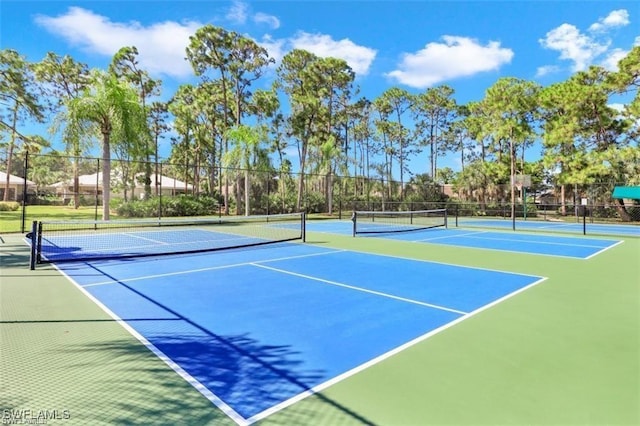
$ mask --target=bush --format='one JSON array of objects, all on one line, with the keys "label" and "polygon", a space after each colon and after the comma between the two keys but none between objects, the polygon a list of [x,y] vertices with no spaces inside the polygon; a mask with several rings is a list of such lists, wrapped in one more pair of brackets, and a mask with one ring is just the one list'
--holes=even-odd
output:
[{"label": "bush", "polygon": [[634,206],[627,208],[627,212],[628,212],[630,216],[632,221],[640,221],[640,206]]},{"label": "bush", "polygon": [[595,206],[591,208],[591,217],[601,219],[611,219],[618,218],[619,216],[618,212],[615,207]]},{"label": "bush", "polygon": [[20,203],[13,201],[8,202],[0,201],[0,211],[17,211],[20,207]]},{"label": "bush", "polygon": [[219,204],[217,199],[209,196],[202,196],[183,195],[175,197],[153,197],[146,200],[132,200],[125,202],[121,200],[115,201],[111,204],[111,208],[116,212],[118,216],[133,218],[158,217],[204,216],[217,214],[219,210]]},{"label": "bush", "polygon": [[284,201],[281,193],[271,193],[268,198],[269,210],[269,214],[292,213],[297,209],[295,209],[297,198],[297,194],[292,191],[287,191],[284,196]]},{"label": "bush", "polygon": [[307,213],[326,213],[326,199],[322,193],[316,192],[307,192],[303,198],[303,202],[304,208]]}]

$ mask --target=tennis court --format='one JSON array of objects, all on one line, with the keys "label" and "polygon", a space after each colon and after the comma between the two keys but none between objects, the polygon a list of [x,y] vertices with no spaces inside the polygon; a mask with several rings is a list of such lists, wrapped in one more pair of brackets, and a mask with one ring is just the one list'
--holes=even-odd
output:
[{"label": "tennis court", "polygon": [[[28,259],[11,255],[3,257],[2,339],[12,343],[0,367],[15,396],[6,398],[8,407],[58,407],[79,424],[91,423],[97,412],[114,424],[176,424],[190,417],[196,424],[332,424],[517,423],[558,424],[586,417],[620,424],[635,417],[631,408],[638,391],[637,375],[629,374],[638,350],[637,339],[620,340],[621,335],[634,335],[635,325],[623,319],[639,304],[628,292],[636,290],[638,241],[475,231],[437,227],[418,231],[352,237],[352,221],[308,221],[301,230],[297,218],[271,219],[257,226],[248,219],[232,220],[233,224],[209,221],[93,230],[81,222],[41,234],[39,254],[54,266],[38,265],[34,271],[27,271]],[[574,409],[554,405],[570,392]],[[608,265],[615,265],[619,282],[608,282]],[[498,399],[504,402],[498,409],[488,402]],[[98,393],[101,397],[95,406],[87,408]],[[55,382],[56,393],[42,383]],[[617,388],[616,398],[605,389]],[[472,409],[456,410],[460,403]],[[584,378],[587,370],[594,383]]]},{"label": "tennis court", "polygon": [[61,265],[60,270],[128,327],[147,345],[190,382],[197,383],[202,393],[240,424],[251,423],[398,351],[506,297],[543,280],[539,277],[337,250],[328,250],[302,244],[289,244],[284,246],[128,262],[109,262],[73,263]]},{"label": "tennis court", "polygon": [[[588,220],[584,224],[581,218],[572,222],[558,221],[545,221],[533,219],[528,220],[520,219],[516,220],[515,226],[517,230],[525,231],[529,230],[557,232],[582,233],[586,230],[586,234],[607,235],[630,236],[640,237],[640,226],[631,224],[626,225],[599,223],[592,223]],[[512,229],[514,225],[512,219],[474,219],[464,218],[459,220],[459,226],[466,227],[484,227]]]},{"label": "tennis court", "polygon": [[[515,232],[499,232],[493,231],[438,227],[414,230],[401,228],[399,233],[396,224],[389,225],[383,221],[375,222],[376,231],[358,236],[358,238],[380,238],[400,240],[416,243],[423,243],[522,253],[583,259],[588,259],[621,243],[621,239],[576,237]],[[344,235],[353,235],[353,224],[349,221],[326,221],[309,224],[309,231],[334,233]]]}]

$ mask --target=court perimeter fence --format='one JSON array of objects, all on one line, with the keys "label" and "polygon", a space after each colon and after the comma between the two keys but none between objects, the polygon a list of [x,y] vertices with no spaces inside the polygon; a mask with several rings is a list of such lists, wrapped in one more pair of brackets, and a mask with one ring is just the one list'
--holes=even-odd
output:
[{"label": "court perimeter fence", "polygon": [[[110,204],[111,220],[138,218],[171,218],[188,216],[259,215],[305,211],[310,218],[326,218],[349,219],[353,211],[401,211],[447,209],[450,225],[457,224],[457,218],[490,218],[565,222],[612,223],[640,226],[640,204],[638,200],[615,200],[610,197],[614,187],[625,183],[574,184],[556,187],[535,183],[529,188],[516,188],[516,204],[512,206],[510,185],[499,182],[466,182],[462,184],[437,184],[414,177],[403,183],[382,177],[360,176],[350,177],[327,173],[298,173],[273,170],[248,170],[237,168],[212,167],[187,161],[182,164],[163,162],[143,162],[111,159]],[[33,154],[22,157],[14,156],[10,165],[11,173],[0,184],[0,215],[13,209],[14,220],[3,220],[0,232],[28,232],[32,220],[70,219],[78,218],[98,220],[102,219],[102,160],[96,158]],[[6,171],[8,165],[6,159],[0,163],[0,171]],[[47,208],[33,206],[52,206]]]}]

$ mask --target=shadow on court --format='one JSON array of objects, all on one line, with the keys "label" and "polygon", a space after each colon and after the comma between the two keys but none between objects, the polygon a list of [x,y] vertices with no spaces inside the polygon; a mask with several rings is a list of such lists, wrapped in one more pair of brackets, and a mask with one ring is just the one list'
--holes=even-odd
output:
[{"label": "shadow on court", "polygon": [[[117,321],[109,317],[64,277],[49,267],[28,271],[28,247],[16,237],[3,246],[1,265],[0,339],[3,343],[0,370],[3,388],[0,394],[0,408],[11,410],[55,410],[60,415],[67,411],[71,418],[63,420],[65,425],[108,424],[149,425],[184,424],[211,425],[237,425],[231,419],[121,327]],[[230,371],[234,363],[241,362],[234,347],[241,348],[286,375],[287,369],[295,366],[288,348],[261,345],[246,336],[226,336],[224,340],[211,336],[206,339],[195,339],[191,336],[164,336],[159,343],[168,352],[175,352],[192,359],[194,368],[204,371],[228,386],[243,386],[242,379]],[[259,423],[278,425],[328,423],[339,425],[373,424],[338,402],[321,395],[315,395]],[[126,318],[129,324],[143,323],[166,324],[182,321],[152,316]],[[266,398],[264,389],[258,387],[249,397]],[[266,378],[266,372],[256,376],[258,383]],[[295,375],[294,380],[305,379]]]},{"label": "shadow on court", "polygon": [[[211,393],[238,412],[243,418],[248,419],[286,400],[292,395],[311,391],[311,384],[323,381],[325,373],[303,368],[304,358],[287,345],[265,345],[246,334],[236,335],[219,335],[204,327],[140,291],[93,266],[88,266],[169,314],[170,318],[120,318],[136,328],[145,330],[143,334],[150,343],[170,359],[173,368],[177,365],[191,376],[196,378]],[[336,402],[320,394],[316,394],[314,399],[339,411],[354,424],[375,424]],[[302,415],[298,410],[294,410],[297,417]],[[327,409],[323,407],[323,416]]]}]

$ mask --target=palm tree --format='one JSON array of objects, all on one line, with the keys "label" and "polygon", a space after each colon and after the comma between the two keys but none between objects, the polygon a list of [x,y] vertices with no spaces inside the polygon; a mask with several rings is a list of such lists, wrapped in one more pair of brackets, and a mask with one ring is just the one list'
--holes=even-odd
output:
[{"label": "palm tree", "polygon": [[140,104],[136,90],[129,84],[118,80],[116,76],[99,70],[93,70],[91,74],[91,82],[81,95],[68,101],[67,106],[68,121],[66,131],[70,137],[90,134],[102,137],[102,164],[103,220],[109,220],[110,185],[111,165],[111,142],[118,144],[124,143],[133,148],[143,142],[141,136],[145,128],[146,124],[144,111]]},{"label": "palm tree", "polygon": [[[252,171],[258,171],[265,172],[270,169],[267,151],[261,145],[265,138],[266,130],[262,127],[251,127],[244,125],[240,125],[227,130],[227,137],[231,144],[230,148],[223,156],[223,163],[226,168],[239,168],[244,170],[244,175],[245,216],[250,215],[250,190],[251,186],[250,177]],[[238,198],[238,213],[240,201]]]}]

